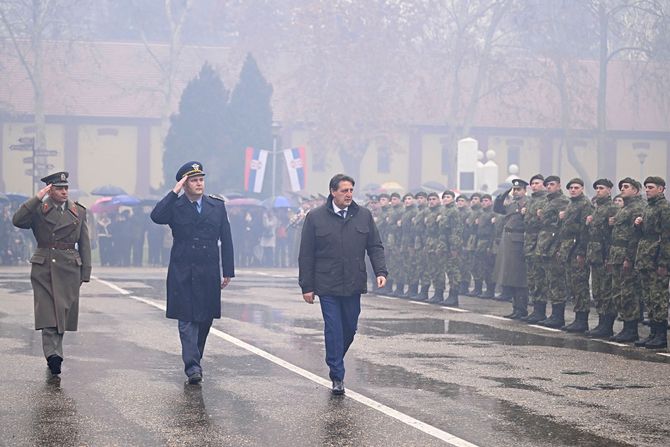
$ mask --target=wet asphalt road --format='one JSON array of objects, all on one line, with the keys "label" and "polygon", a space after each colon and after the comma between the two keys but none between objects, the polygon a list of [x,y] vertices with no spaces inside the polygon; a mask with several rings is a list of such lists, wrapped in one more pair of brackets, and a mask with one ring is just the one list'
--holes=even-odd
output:
[{"label": "wet asphalt road", "polygon": [[[360,402],[352,393],[345,398],[331,396],[329,389],[214,334],[210,335],[204,361],[205,379],[201,387],[184,385],[176,323],[153,305],[164,305],[164,269],[96,269],[95,276],[131,293],[127,295],[97,280],[83,286],[79,332],[66,334],[62,379],[49,379],[42,354],[40,333],[33,330],[32,297],[27,267],[0,269],[0,351],[6,371],[0,383],[0,445],[110,446],[117,445],[346,446],[429,446],[450,444],[428,433],[432,427],[479,446],[666,446],[670,444],[670,356],[549,331],[494,317],[508,312],[507,304],[462,297],[464,312],[369,295],[364,298],[358,336],[347,357],[347,388],[400,413],[400,419],[425,423],[423,431]],[[322,323],[319,306],[302,303],[294,271],[241,271],[223,295],[224,318],[215,322],[214,328],[327,380],[323,349]]]}]

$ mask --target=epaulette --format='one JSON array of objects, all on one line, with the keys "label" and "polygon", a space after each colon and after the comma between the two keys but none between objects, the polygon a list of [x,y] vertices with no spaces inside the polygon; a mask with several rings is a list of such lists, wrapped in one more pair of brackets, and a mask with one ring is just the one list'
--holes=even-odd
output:
[{"label": "epaulette", "polygon": [[85,210],[86,208],[86,207],[77,201],[74,202],[74,203]]},{"label": "epaulette", "polygon": [[211,194],[207,196],[210,197],[210,198],[224,202],[226,201],[221,197],[217,195]]}]

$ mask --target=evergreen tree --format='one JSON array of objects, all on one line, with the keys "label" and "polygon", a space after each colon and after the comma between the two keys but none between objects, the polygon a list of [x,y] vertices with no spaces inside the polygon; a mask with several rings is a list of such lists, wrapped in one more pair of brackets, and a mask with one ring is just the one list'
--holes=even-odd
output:
[{"label": "evergreen tree", "polygon": [[163,169],[166,186],[171,187],[175,182],[175,173],[184,163],[193,160],[203,163],[207,178],[207,192],[212,193],[220,193],[227,185],[227,171],[231,168],[223,161],[226,157],[225,150],[228,139],[226,135],[226,111],[229,94],[217,72],[206,61],[197,77],[191,80],[183,92],[179,106],[179,112],[171,117],[171,125],[165,141],[165,149],[163,161]]},{"label": "evergreen tree", "polygon": [[[271,107],[272,87],[262,75],[253,56],[248,54],[240,74],[239,81],[232,93],[228,110],[230,127],[229,132],[232,152],[230,162],[231,166],[241,166],[242,168],[229,171],[229,175],[234,176],[237,188],[243,187],[243,173],[245,148],[250,147],[268,150],[272,150],[272,111]],[[271,163],[269,163],[265,173],[264,191],[270,191]],[[269,157],[270,162],[273,157]]]}]

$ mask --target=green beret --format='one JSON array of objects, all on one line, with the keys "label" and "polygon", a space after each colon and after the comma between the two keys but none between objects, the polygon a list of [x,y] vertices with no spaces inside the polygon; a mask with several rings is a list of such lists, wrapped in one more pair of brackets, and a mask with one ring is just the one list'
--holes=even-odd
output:
[{"label": "green beret", "polygon": [[640,183],[636,180],[630,177],[627,177],[619,181],[618,186],[619,190],[621,190],[624,183],[626,183],[630,184],[634,187],[639,191],[641,187]]},{"label": "green beret", "polygon": [[595,189],[599,184],[608,188],[612,188],[613,187],[613,183],[608,179],[604,178],[603,178],[596,180],[593,184],[593,188]]},{"label": "green beret", "polygon": [[649,176],[644,180],[644,184],[645,186],[649,183],[655,184],[657,186],[661,186],[665,187],[666,183],[665,183],[664,179],[658,176]]},{"label": "green beret", "polygon": [[572,184],[577,184],[583,187],[584,185],[584,183],[582,179],[578,178],[572,178],[566,185],[566,189],[569,189]]}]

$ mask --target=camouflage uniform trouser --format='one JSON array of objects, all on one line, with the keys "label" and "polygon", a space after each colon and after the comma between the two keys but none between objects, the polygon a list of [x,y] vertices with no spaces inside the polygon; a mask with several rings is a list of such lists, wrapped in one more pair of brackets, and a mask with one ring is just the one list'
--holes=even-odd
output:
[{"label": "camouflage uniform trouser", "polygon": [[661,322],[668,319],[668,301],[670,298],[670,294],[668,290],[669,282],[670,277],[658,275],[656,271],[650,270],[642,270],[638,272],[640,281],[642,288],[645,305],[648,311],[649,320],[656,322]]},{"label": "camouflage uniform trouser", "polygon": [[574,312],[588,312],[590,309],[590,291],[589,282],[590,270],[589,265],[585,263],[582,267],[579,267],[575,258],[571,258],[567,263],[565,268],[566,274],[566,279],[568,294],[572,297],[574,306]]},{"label": "camouflage uniform trouser", "polygon": [[391,248],[386,248],[386,257],[387,268],[389,273],[387,278],[396,282],[401,282],[401,265],[402,259],[399,248],[393,247]]},{"label": "camouflage uniform trouser", "polygon": [[527,279],[529,292],[529,300],[530,304],[542,302],[547,302],[547,284],[545,270],[545,264],[540,256],[526,256]]},{"label": "camouflage uniform trouser", "polygon": [[613,266],[612,280],[612,286],[618,313],[624,321],[638,320],[640,313],[639,304],[640,284],[638,275],[632,270],[627,273],[623,273],[623,264],[617,264]]},{"label": "camouflage uniform trouser", "polygon": [[616,313],[616,307],[615,296],[612,287],[612,273],[607,271],[607,267],[604,265],[595,265],[591,264],[591,281],[592,293],[598,314],[603,315],[607,314],[610,315]]},{"label": "camouflage uniform trouser", "polygon": [[465,282],[469,285],[471,281],[472,277],[472,270],[474,258],[474,253],[470,250],[462,250],[460,260],[460,271],[461,281]]},{"label": "camouflage uniform trouser", "polygon": [[472,274],[474,281],[484,281],[488,287],[493,284],[493,272],[495,264],[495,256],[487,251],[479,251],[474,253],[474,260]]},{"label": "camouflage uniform trouser", "polygon": [[444,290],[446,286],[445,275],[445,257],[444,250],[434,248],[429,252],[428,259],[428,268],[430,279],[433,285],[436,290]]},{"label": "camouflage uniform trouser", "polygon": [[453,286],[453,288],[458,289],[461,281],[460,260],[460,256],[453,256],[451,250],[447,250],[444,256],[444,263],[446,274],[449,280],[449,284],[450,290]]},{"label": "camouflage uniform trouser", "polygon": [[426,243],[423,248],[419,250],[416,250],[416,257],[417,273],[421,286],[430,286],[431,279],[429,269],[429,263],[428,254],[431,249]]},{"label": "camouflage uniform trouser", "polygon": [[547,295],[547,302],[554,304],[565,303],[567,300],[567,289],[565,265],[562,261],[558,261],[555,257],[543,257],[543,261],[547,284],[546,297]]},{"label": "camouflage uniform trouser", "polygon": [[417,264],[416,253],[413,247],[411,248],[406,246],[401,249],[400,269],[398,279],[406,284],[410,284],[418,282],[417,269]]}]

